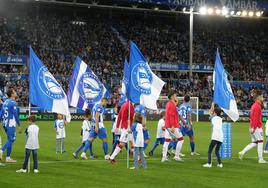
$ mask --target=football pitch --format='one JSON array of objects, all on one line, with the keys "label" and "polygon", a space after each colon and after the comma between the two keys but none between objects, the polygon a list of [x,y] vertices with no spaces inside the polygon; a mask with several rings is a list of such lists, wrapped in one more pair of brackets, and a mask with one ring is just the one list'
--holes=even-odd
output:
[{"label": "football pitch", "polygon": [[[210,188],[250,187],[259,188],[266,187],[268,182],[268,164],[258,164],[256,148],[249,152],[241,162],[237,157],[237,153],[251,141],[248,132],[249,127],[248,123],[238,123],[232,124],[232,135],[233,159],[223,161],[224,167],[221,169],[216,167],[215,155],[213,155],[213,167],[209,169],[202,168],[202,164],[206,163],[207,151],[211,135],[211,126],[209,122],[194,123],[196,146],[196,150],[202,156],[191,156],[188,137],[185,138],[182,153],[187,154],[184,158],[184,162],[176,162],[172,160],[170,162],[160,163],[162,145],[156,149],[153,157],[147,158],[148,169],[144,170],[130,170],[126,168],[126,150],[123,150],[116,159],[119,162],[115,165],[111,165],[108,161],[104,160],[101,141],[97,139],[93,145],[93,151],[99,158],[85,161],[73,158],[72,153],[81,144],[80,133],[82,122],[71,122],[66,128],[67,137],[65,143],[67,152],[61,155],[55,153],[55,134],[52,121],[41,121],[36,123],[40,126],[39,141],[40,141],[39,158],[39,174],[28,173],[24,174],[18,174],[14,171],[21,168],[24,157],[25,134],[17,134],[17,139],[14,144],[12,157],[18,161],[16,164],[8,164],[4,167],[0,167],[0,188],[15,187],[21,187],[25,188],[36,187],[60,187],[64,188],[69,187],[103,187],[115,188],[134,187],[144,187],[161,188],[165,187]],[[147,155],[155,139],[157,122],[151,120],[147,125],[152,139],[146,151]],[[111,122],[105,122],[109,138],[109,152],[111,149]],[[6,141],[6,135],[1,130],[2,142]],[[23,123],[23,130],[26,126],[25,121]],[[131,166],[134,161],[131,159]]]}]

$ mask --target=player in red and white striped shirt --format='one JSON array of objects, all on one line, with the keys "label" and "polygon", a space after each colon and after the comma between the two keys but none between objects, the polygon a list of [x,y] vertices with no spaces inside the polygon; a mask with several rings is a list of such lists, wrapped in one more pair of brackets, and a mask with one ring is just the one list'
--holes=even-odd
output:
[{"label": "player in red and white striped shirt", "polygon": [[239,158],[242,160],[245,153],[247,152],[256,146],[257,146],[258,156],[258,162],[261,163],[267,163],[263,158],[263,137],[262,118],[262,107],[264,99],[262,95],[261,91],[257,91],[255,95],[256,95],[256,99],[254,104],[251,106],[250,115],[250,132],[252,141],[253,142],[249,144],[240,152],[239,153]]},{"label": "player in red and white striped shirt", "polygon": [[180,132],[179,125],[179,121],[177,109],[176,107],[178,99],[175,92],[171,92],[169,95],[169,100],[167,104],[166,105],[166,109],[165,128],[165,141],[163,146],[162,157],[162,162],[168,161],[167,160],[167,155],[168,147],[171,141],[173,140],[178,141],[176,147],[175,155],[174,160],[178,161],[182,161],[182,160],[179,155],[184,141],[182,133]]}]

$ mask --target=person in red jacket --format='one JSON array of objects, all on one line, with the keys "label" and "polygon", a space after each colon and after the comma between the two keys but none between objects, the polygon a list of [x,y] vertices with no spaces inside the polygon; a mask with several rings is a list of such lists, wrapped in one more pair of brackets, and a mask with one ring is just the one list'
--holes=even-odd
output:
[{"label": "person in red jacket", "polygon": [[168,160],[167,157],[168,146],[172,140],[177,141],[178,141],[176,147],[175,155],[174,160],[178,161],[182,161],[182,160],[179,155],[184,141],[182,133],[180,132],[179,125],[179,121],[178,114],[176,106],[178,102],[178,99],[175,92],[173,90],[169,95],[168,97],[169,99],[168,103],[166,105],[166,109],[165,128],[165,141],[163,147],[162,156],[162,160],[160,161],[164,162]]},{"label": "person in red jacket", "polygon": [[118,115],[117,120],[116,126],[115,133],[121,133],[119,141],[119,143],[116,147],[110,158],[111,163],[115,163],[115,158],[129,140],[132,140],[130,130],[130,126],[131,126],[133,122],[134,110],[134,104],[129,101],[126,101],[121,107],[121,108]]},{"label": "person in red jacket", "polygon": [[258,163],[267,163],[263,158],[263,137],[262,118],[262,107],[264,100],[264,98],[260,90],[255,93],[256,98],[255,103],[251,106],[250,115],[250,131],[252,142],[253,143],[248,144],[242,151],[238,153],[240,159],[242,160],[245,153],[247,152],[256,146],[257,146],[258,156]]}]

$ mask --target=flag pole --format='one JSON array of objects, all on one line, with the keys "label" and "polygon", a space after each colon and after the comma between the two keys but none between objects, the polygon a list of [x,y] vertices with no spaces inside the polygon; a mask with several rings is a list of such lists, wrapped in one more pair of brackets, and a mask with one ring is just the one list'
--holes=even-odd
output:
[{"label": "flag pole", "polygon": [[[61,150],[60,148],[61,154],[63,153],[62,148],[63,143],[62,143],[63,129],[62,127],[61,131],[61,135],[59,136],[61,136],[60,140],[60,144]],[[64,117],[63,118],[64,120]],[[63,124],[63,126],[64,126],[64,125]]]},{"label": "flag pole", "polygon": [[[129,140],[128,138],[130,137],[127,137],[127,147],[128,145],[127,149],[128,147],[127,152],[127,170],[129,167],[129,156],[130,158],[129,154],[130,150],[129,145],[130,147]],[[128,132],[130,128],[130,101],[128,101]]]},{"label": "flag pole", "polygon": [[[28,170],[27,168],[28,173],[30,173],[30,167],[31,169],[30,161],[30,157],[29,157],[27,166]],[[31,104],[29,101],[28,113],[29,117],[31,114]]]}]

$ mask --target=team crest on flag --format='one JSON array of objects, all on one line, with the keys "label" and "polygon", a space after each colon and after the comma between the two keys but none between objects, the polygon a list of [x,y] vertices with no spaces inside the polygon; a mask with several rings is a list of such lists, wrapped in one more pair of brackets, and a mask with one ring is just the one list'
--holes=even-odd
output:
[{"label": "team crest on flag", "polygon": [[65,96],[64,92],[61,87],[59,83],[56,80],[51,74],[45,66],[42,66],[38,72],[38,84],[42,92],[48,96],[49,97],[56,100],[60,100],[64,98]]},{"label": "team crest on flag", "polygon": [[148,95],[152,94],[151,93],[152,76],[149,65],[145,62],[141,61],[133,67],[131,74],[133,85],[133,86],[143,94]]},{"label": "team crest on flag", "polygon": [[152,72],[146,59],[141,52],[135,43],[131,42],[130,45],[130,62],[129,66],[130,72],[128,91],[128,99],[132,102],[136,104],[140,104],[144,106],[149,109],[156,110],[157,110],[157,106],[156,102],[158,99],[160,95],[162,89],[165,83]]},{"label": "team crest on flag", "polygon": [[86,102],[90,104],[98,102],[103,96],[103,86],[102,84],[97,77],[93,74],[86,72],[81,77],[79,83],[79,85],[77,86],[81,96]]},{"label": "team crest on flag", "polygon": [[92,108],[95,104],[100,102],[103,97],[109,99],[110,95],[109,93],[103,84],[89,67],[88,67],[86,63],[82,61],[78,56],[75,61],[75,63],[73,73],[70,79],[68,90],[68,94],[67,95],[70,106],[76,107],[84,110],[88,108]]}]

